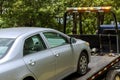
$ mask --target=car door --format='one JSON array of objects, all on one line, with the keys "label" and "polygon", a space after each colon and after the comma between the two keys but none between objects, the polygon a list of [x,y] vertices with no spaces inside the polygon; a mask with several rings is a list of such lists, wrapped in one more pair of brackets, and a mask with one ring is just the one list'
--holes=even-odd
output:
[{"label": "car door", "polygon": [[26,39],[24,45],[23,52],[23,56],[25,63],[30,71],[35,74],[35,75],[38,79],[39,80],[54,80],[55,76],[55,59],[53,53],[48,49],[46,47],[43,40],[40,36],[39,34],[32,36]]},{"label": "car door", "polygon": [[73,63],[73,55],[72,51],[73,53],[72,49],[71,45],[70,45],[68,40],[67,37],[64,36],[58,33],[54,32],[45,32],[43,33],[45,37],[46,38],[49,45],[49,46],[54,54],[54,55],[56,58],[57,63],[56,64],[56,73],[57,77],[59,77],[63,76],[72,71]]}]

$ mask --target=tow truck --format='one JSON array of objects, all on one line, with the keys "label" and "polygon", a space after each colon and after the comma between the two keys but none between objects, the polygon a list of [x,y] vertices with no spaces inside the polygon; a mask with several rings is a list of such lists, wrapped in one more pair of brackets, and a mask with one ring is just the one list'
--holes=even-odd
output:
[{"label": "tow truck", "polygon": [[[102,80],[100,79],[109,80],[120,80],[120,46],[120,33],[119,28],[117,22],[116,16],[111,6],[106,6],[108,7],[71,7],[67,8],[66,12],[64,14],[64,28],[63,32],[66,33],[66,30],[70,27],[67,27],[67,25],[69,22],[71,20],[73,24],[72,34],[69,35],[72,37],[73,37],[81,39],[86,41],[90,43],[90,46],[92,50],[91,62],[88,67],[89,67],[90,70],[88,70],[87,74],[84,75],[78,78],[77,80]],[[88,13],[94,13],[96,14],[97,26],[97,32],[94,34],[84,34],[83,27],[84,29],[83,25],[84,21],[82,21],[83,16],[82,15],[87,12],[88,15]],[[114,24],[109,25],[107,25],[103,26],[105,14],[110,14],[112,17],[114,21]],[[107,28],[112,25],[113,28]],[[114,33],[108,33],[106,32],[111,32],[114,31]],[[79,29],[78,27],[79,24]],[[79,30],[79,35],[78,33]],[[105,26],[109,26],[107,27]]]}]

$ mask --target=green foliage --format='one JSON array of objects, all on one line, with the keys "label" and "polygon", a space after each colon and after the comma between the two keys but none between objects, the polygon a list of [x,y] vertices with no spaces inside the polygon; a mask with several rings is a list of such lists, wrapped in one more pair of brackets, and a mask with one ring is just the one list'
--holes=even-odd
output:
[{"label": "green foliage", "polygon": [[[112,6],[116,12],[118,21],[120,21],[120,1],[116,0],[0,0],[0,26],[1,28],[8,27],[28,26],[33,27],[35,26],[40,27],[47,27],[54,28],[61,31],[63,30],[63,15],[67,7],[73,7],[90,6]],[[93,21],[97,19],[93,19],[91,18],[95,15],[89,15],[89,17],[85,15],[84,14],[83,20],[84,22],[82,22],[85,27],[84,28],[84,32],[87,33],[94,33],[93,29],[94,30],[96,29],[96,25]],[[71,33],[72,26],[73,26],[69,20],[67,27],[67,32],[70,33]],[[85,25],[84,21],[85,22],[87,23]],[[92,26],[94,27],[91,27]]]}]

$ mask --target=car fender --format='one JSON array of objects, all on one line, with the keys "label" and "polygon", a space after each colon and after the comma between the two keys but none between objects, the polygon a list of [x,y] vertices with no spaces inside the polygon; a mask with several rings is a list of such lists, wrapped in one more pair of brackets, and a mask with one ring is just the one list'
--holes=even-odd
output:
[{"label": "car fender", "polygon": [[74,62],[74,68],[75,70],[78,64],[79,57],[82,51],[86,51],[88,56],[88,60],[90,61],[91,60],[90,56],[91,56],[90,52],[91,52],[89,45],[87,42],[80,40],[77,39],[76,41],[77,42],[72,44],[73,48],[73,52],[74,56],[73,54]]}]

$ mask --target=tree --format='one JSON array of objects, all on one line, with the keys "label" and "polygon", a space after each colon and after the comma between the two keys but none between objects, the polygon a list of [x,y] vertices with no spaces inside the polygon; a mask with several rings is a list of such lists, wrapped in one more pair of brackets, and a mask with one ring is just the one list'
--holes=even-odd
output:
[{"label": "tree", "polygon": [[[13,27],[22,26],[28,26],[32,27],[36,26],[41,27],[47,27],[54,28],[58,30],[62,31],[63,27],[63,15],[67,7],[72,7],[89,6],[111,6],[115,7],[114,9],[116,12],[118,16],[120,12],[119,8],[120,6],[120,2],[116,0],[87,0],[89,1],[83,0],[0,0],[0,24],[2,28],[6,27],[10,27],[15,26]],[[85,32],[90,32],[87,30],[89,30],[91,25],[86,27],[85,28]],[[89,23],[93,22],[93,20],[89,19],[88,22]],[[68,24],[68,29],[68,31],[70,27],[69,26],[73,26],[70,24]],[[117,15],[118,19],[120,19],[119,15],[118,17]],[[95,28],[90,29],[92,30]],[[89,16],[92,17],[92,15]]]}]

